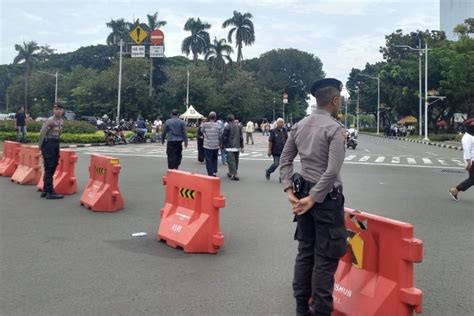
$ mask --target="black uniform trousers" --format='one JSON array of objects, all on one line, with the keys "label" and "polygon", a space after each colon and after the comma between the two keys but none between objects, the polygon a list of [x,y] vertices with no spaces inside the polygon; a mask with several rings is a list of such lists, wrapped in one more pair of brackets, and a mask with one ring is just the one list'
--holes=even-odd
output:
[{"label": "black uniform trousers", "polygon": [[344,222],[344,198],[342,194],[338,194],[334,199],[328,194],[323,203],[316,203],[306,214],[294,216],[297,223],[295,238],[298,242],[298,252],[295,262],[293,286],[294,293],[297,303],[297,313],[303,315],[308,314],[308,302],[311,297],[315,315],[325,315],[330,316],[333,309],[333,300],[332,295],[334,284],[334,275],[337,269],[339,258],[345,254],[347,247],[347,233]]},{"label": "black uniform trousers", "polygon": [[54,193],[53,184],[53,176],[56,170],[59,161],[60,149],[60,144],[59,139],[47,138],[49,139],[44,139],[43,143],[41,147],[41,151],[43,159],[44,170],[43,181],[43,192],[50,193]]},{"label": "black uniform trousers", "polygon": [[474,166],[471,166],[471,168],[469,172],[469,177],[458,185],[456,188],[457,190],[461,191],[465,191],[474,185]]},{"label": "black uniform trousers", "polygon": [[181,163],[182,159],[182,141],[168,141],[167,143],[167,147],[166,151],[167,153],[168,169],[178,169]]}]

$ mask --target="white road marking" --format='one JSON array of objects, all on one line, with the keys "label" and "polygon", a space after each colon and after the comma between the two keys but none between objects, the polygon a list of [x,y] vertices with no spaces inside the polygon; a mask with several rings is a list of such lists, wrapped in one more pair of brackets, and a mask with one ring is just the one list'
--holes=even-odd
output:
[{"label": "white road marking", "polygon": [[370,158],[370,156],[363,156],[360,160],[359,158],[359,162],[365,162],[369,160]]},{"label": "white road marking", "polygon": [[256,157],[263,156],[260,152],[259,154],[252,155],[252,157]]},{"label": "white road marking", "polygon": [[426,152],[427,154],[435,156],[439,156],[439,155],[434,153],[428,152]]},{"label": "white road marking", "polygon": [[451,160],[460,166],[465,166],[465,164],[461,161],[457,159],[451,159]]},{"label": "white road marking", "polygon": [[432,161],[428,158],[422,158],[424,164],[432,164]]},{"label": "white road marking", "polygon": [[410,164],[416,164],[416,160],[413,158],[407,158],[407,162]]},{"label": "white road marking", "polygon": [[376,158],[375,162],[378,163],[383,163],[385,159],[385,157],[384,156],[380,156]]},{"label": "white road marking", "polygon": [[365,150],[365,151],[370,153],[370,150],[366,149]]},{"label": "white road marking", "polygon": [[392,157],[392,159],[391,163],[394,164],[399,164],[400,162],[400,157]]},{"label": "white road marking", "polygon": [[441,165],[445,166],[448,165],[445,160],[438,159],[438,161]]},{"label": "white road marking", "polygon": [[355,155],[350,155],[346,157],[345,160],[345,161],[349,161],[355,158],[357,156]]}]

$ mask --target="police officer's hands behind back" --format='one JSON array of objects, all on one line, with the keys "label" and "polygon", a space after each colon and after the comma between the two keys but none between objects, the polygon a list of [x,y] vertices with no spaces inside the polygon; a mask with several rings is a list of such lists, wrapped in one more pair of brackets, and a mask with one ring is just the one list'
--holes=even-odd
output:
[{"label": "police officer's hands behind back", "polygon": [[293,213],[297,215],[302,215],[312,208],[315,203],[314,199],[310,196],[307,196],[297,201],[297,203],[293,204]]}]

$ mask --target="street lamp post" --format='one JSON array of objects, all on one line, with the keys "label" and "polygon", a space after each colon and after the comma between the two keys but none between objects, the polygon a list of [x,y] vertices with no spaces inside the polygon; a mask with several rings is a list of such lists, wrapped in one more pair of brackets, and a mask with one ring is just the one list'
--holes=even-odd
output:
[{"label": "street lamp post", "polygon": [[364,74],[358,74],[361,76],[370,77],[368,78],[376,79],[377,81],[378,89],[377,108],[377,135],[379,135],[380,125],[380,75],[376,76],[372,76]]},{"label": "street lamp post", "polygon": [[422,128],[421,124],[422,120],[421,99],[421,56],[424,52],[425,56],[425,135],[424,140],[428,140],[428,120],[427,116],[428,110],[428,57],[428,50],[429,52],[428,46],[426,41],[425,44],[425,48],[421,48],[421,39],[419,42],[420,48],[414,48],[408,45],[394,45],[394,47],[407,48],[411,50],[419,52],[419,78],[420,98],[419,102],[420,110],[419,118],[420,124],[420,137]]},{"label": "street lamp post", "polygon": [[47,72],[43,71],[39,71],[37,72],[43,73],[49,75],[53,77],[55,77],[55,102],[57,102],[58,98],[57,99],[58,91],[58,74],[57,70],[54,74]]},{"label": "street lamp post", "polygon": [[356,122],[356,126],[358,131],[360,130],[359,119],[360,109],[359,111],[360,90],[358,86],[357,89],[357,100],[356,119],[357,117]]},{"label": "street lamp post", "polygon": [[275,121],[275,105],[276,99],[274,96],[273,101],[273,121]]}]

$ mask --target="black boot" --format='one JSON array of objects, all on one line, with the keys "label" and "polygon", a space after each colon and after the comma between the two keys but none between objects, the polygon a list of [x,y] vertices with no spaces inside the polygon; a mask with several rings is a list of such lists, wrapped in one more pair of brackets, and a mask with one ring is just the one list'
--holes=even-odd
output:
[{"label": "black boot", "polygon": [[46,198],[47,199],[63,199],[64,196],[62,195],[60,195],[54,192],[52,193],[47,193]]}]

